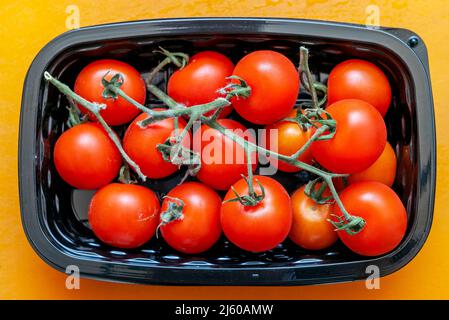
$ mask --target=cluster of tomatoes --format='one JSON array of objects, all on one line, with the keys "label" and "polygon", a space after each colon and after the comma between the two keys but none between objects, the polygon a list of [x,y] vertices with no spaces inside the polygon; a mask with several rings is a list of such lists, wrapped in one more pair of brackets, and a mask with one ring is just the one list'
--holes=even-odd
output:
[{"label": "cluster of tomatoes", "polygon": [[[328,95],[325,116],[336,121],[336,129],[330,139],[316,139],[297,159],[331,173],[349,174],[348,179],[334,179],[340,203],[333,199],[331,190],[324,180],[314,184],[311,191],[327,201],[315,201],[303,186],[290,195],[281,184],[271,177],[250,174],[252,181],[248,181],[248,170],[256,171],[258,161],[227,159],[224,151],[214,155],[215,161],[202,161],[194,181],[183,182],[175,187],[162,199],[146,186],[115,182],[123,166],[122,153],[101,124],[80,104],[78,109],[90,119],[68,129],[58,138],[54,150],[54,163],[62,179],[77,189],[98,189],[91,201],[88,218],[93,232],[103,243],[120,248],[135,248],[147,243],[158,231],[171,247],[183,253],[194,254],[206,251],[218,240],[222,232],[235,245],[247,251],[260,252],[272,249],[288,237],[299,246],[309,250],[320,250],[332,245],[339,238],[350,249],[361,255],[376,256],[393,250],[403,238],[407,224],[406,210],[391,186],[395,178],[396,166],[395,152],[388,142],[384,117],[391,103],[391,90],[387,77],[379,68],[370,62],[352,59],[342,62],[333,69],[328,78]],[[306,111],[295,107],[300,87],[300,75],[291,60],[276,51],[262,50],[245,55],[235,66],[230,59],[218,52],[206,51],[195,54],[186,65],[173,73],[168,82],[167,95],[185,107],[206,104],[225,95],[222,89],[238,77],[252,89],[249,97],[231,97],[231,105],[222,109],[215,122],[256,145],[256,137],[243,134],[247,128],[237,121],[227,118],[233,108],[242,118],[256,125],[265,127],[266,132],[277,131],[276,140],[262,138],[258,145],[282,155],[291,156],[309,141],[319,126],[293,121]],[[141,121],[150,118],[123,96],[105,97],[103,79],[118,74],[122,76],[121,91],[138,103],[145,105],[147,93],[145,81],[136,69],[126,63],[109,59],[92,62],[79,73],[73,91],[88,101],[106,105],[99,113],[109,126],[127,125],[127,130],[121,140],[124,152],[137,164],[144,175],[151,179],[162,179],[175,173],[180,167],[165,158],[158,147],[187,127],[188,117],[168,118],[141,126]],[[191,139],[199,138],[200,142],[192,150],[202,155],[217,138],[224,144],[220,150],[245,150],[243,146],[205,123],[193,133],[185,136],[181,144],[188,146]],[[342,207],[352,215],[363,218],[363,228],[354,232],[339,226],[347,220]],[[276,159],[272,154],[270,160],[279,171],[296,172],[302,170],[293,163]],[[216,191],[227,191],[223,200]],[[204,138],[202,134],[206,130],[210,133]],[[204,115],[213,115],[213,109]]]}]

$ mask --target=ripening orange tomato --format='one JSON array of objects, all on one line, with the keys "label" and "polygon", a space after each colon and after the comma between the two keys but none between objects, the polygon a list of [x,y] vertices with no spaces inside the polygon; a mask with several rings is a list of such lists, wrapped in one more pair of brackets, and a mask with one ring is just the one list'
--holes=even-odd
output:
[{"label": "ripening orange tomato", "polygon": [[[305,186],[302,186],[293,193],[291,197],[292,202],[293,216],[292,226],[290,230],[289,237],[292,241],[304,249],[313,250],[320,250],[328,247],[335,243],[338,238],[333,226],[328,220],[333,212],[334,203],[319,204],[305,194]],[[323,195],[330,194],[329,189],[327,189]],[[319,188],[321,184],[317,184],[316,188]]]},{"label": "ripening orange tomato", "polygon": [[[281,121],[274,124],[266,126],[262,136],[262,146],[268,149],[283,155],[290,156],[296,152],[310,139],[313,134],[313,130],[310,128],[305,130],[297,123],[290,121]],[[277,158],[269,157],[270,164],[284,172],[296,172],[300,171],[300,168],[279,160]],[[305,152],[298,157],[298,160],[310,164],[312,161],[312,152],[310,147]],[[293,110],[288,116],[287,118],[292,118],[296,117],[297,111]]]},{"label": "ripening orange tomato", "polygon": [[394,182],[396,174],[397,159],[394,151],[391,145],[387,142],[384,150],[380,156],[370,167],[365,170],[361,172],[352,174],[348,178],[348,182],[352,183],[360,181],[375,181],[380,182],[386,185],[391,187]]}]

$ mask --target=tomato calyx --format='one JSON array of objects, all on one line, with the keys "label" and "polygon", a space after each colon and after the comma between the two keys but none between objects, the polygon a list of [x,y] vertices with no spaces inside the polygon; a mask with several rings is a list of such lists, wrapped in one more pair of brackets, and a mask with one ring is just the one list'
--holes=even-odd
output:
[{"label": "tomato calyx", "polygon": [[[167,208],[164,212],[161,212],[160,217],[160,222],[157,228],[157,231],[163,226],[177,220],[182,220],[184,216],[183,211],[184,207],[184,203],[181,199],[173,197],[167,196],[163,197],[169,199],[168,203]],[[158,234],[158,232],[155,233]]]},{"label": "tomato calyx", "polygon": [[76,104],[73,100],[69,98],[69,106],[66,107],[68,111],[69,115],[68,117],[67,124],[70,128],[80,124],[87,123],[89,119],[88,115],[86,114],[83,115],[80,111]]},{"label": "tomato calyx", "polygon": [[235,75],[233,75],[228,77],[225,79],[231,80],[235,80],[239,82],[237,82],[233,81],[224,87],[218,90],[218,94],[219,93],[226,95],[226,99],[228,100],[234,97],[237,98],[241,97],[243,98],[247,98],[250,96],[251,92],[251,88],[244,79]]},{"label": "tomato calyx", "polygon": [[189,176],[194,176],[198,173],[201,168],[201,161],[200,154],[182,145],[182,139],[177,139],[173,142],[173,138],[169,138],[162,144],[158,144],[157,149],[161,154],[164,160],[178,166],[185,165],[187,166],[187,170],[185,174],[180,183],[184,182],[185,179]]},{"label": "tomato calyx", "polygon": [[337,123],[327,111],[323,109],[319,108],[316,109],[310,108],[304,110],[305,115],[304,118],[313,126],[318,129],[325,127],[328,128],[315,140],[328,140],[333,138],[336,132],[337,128]]},{"label": "tomato calyx", "polygon": [[[229,101],[233,98],[239,99],[240,97],[245,99],[249,97],[251,93],[251,88],[244,79],[234,75],[226,78],[228,80],[235,80],[239,82],[232,82],[217,91],[217,92],[225,96],[225,100]],[[221,112],[225,106],[221,106],[223,107],[218,107],[215,111],[209,118],[210,121],[216,120]]]},{"label": "tomato calyx", "polygon": [[336,231],[340,231],[342,230],[346,231],[349,235],[354,235],[360,232],[365,227],[366,223],[366,222],[363,218],[356,216],[351,216],[348,218],[344,217],[346,216],[341,217],[337,215],[333,214],[330,216],[338,221],[331,220],[333,219],[328,219],[329,222],[334,226]]},{"label": "tomato calyx", "polygon": [[117,99],[119,95],[116,89],[114,88],[119,88],[123,85],[124,79],[123,80],[123,75],[119,73],[114,74],[109,81],[106,78],[110,72],[109,70],[103,77],[102,80],[102,84],[104,87],[104,89],[102,93],[102,97],[106,99]]},{"label": "tomato calyx", "polygon": [[255,191],[252,183],[252,179],[249,179],[249,178],[242,175],[242,177],[246,182],[248,185],[248,194],[246,195],[240,195],[232,185],[231,188],[232,191],[236,197],[224,201],[224,203],[231,202],[239,202],[244,206],[255,206],[261,202],[265,197],[265,189],[262,184],[261,184],[257,178],[253,180],[259,185],[261,192],[262,193],[258,195]]},{"label": "tomato calyx", "polygon": [[124,184],[136,184],[138,181],[133,177],[130,169],[128,164],[126,163],[120,168],[119,175],[119,179],[118,177],[119,182],[120,182]]},{"label": "tomato calyx", "polygon": [[337,127],[337,123],[327,111],[321,108],[307,108],[303,109],[297,109],[296,117],[290,117],[282,119],[280,122],[285,121],[297,123],[301,128],[305,131],[313,127],[319,130],[319,135],[313,138],[313,140],[327,140],[332,138],[335,134]]},{"label": "tomato calyx", "polygon": [[335,202],[333,196],[331,195],[325,195],[325,191],[329,188],[326,182],[322,182],[320,177],[316,179],[312,180],[307,183],[305,188],[304,193],[316,203],[321,205],[324,204],[331,204]]}]

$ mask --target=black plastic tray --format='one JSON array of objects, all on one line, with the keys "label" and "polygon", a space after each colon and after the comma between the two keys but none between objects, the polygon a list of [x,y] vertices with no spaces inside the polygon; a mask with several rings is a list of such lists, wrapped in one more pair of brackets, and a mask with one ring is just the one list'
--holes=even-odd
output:
[{"label": "black plastic tray", "polygon": [[[56,38],[43,48],[32,63],[24,84],[20,124],[19,161],[20,200],[23,226],[30,243],[43,260],[57,269],[64,270],[69,265],[78,265],[83,276],[118,281],[157,284],[236,285],[298,285],[350,281],[365,278],[367,265],[378,265],[381,275],[390,274],[407,264],[423,246],[431,226],[434,203],[436,156],[434,115],[426,49],[422,40],[409,30],[389,28],[371,29],[364,26],[314,21],[283,19],[217,18],[153,20],[95,26],[68,32]],[[367,258],[353,254],[339,242],[329,249],[316,252],[302,250],[287,240],[277,248],[266,253],[254,254],[243,252],[222,238],[211,250],[203,254],[191,256],[179,254],[170,248],[161,240],[154,239],[140,249],[125,251],[111,248],[99,242],[79,216],[86,201],[59,178],[52,163],[52,153],[55,141],[65,128],[66,111],[64,107],[67,103],[55,89],[43,80],[43,71],[47,71],[72,86],[77,73],[90,61],[104,57],[121,59],[129,62],[142,72],[148,72],[161,58],[151,52],[159,46],[189,53],[206,49],[218,50],[230,56],[235,62],[248,52],[259,49],[272,49],[284,53],[297,63],[299,45],[306,45],[311,51],[312,72],[321,80],[325,80],[329,71],[337,62],[355,57],[372,61],[379,65],[389,77],[394,93],[392,105],[386,117],[389,139],[395,150],[398,158],[397,176],[394,187],[407,209],[409,220],[406,237],[394,251],[381,257]],[[275,176],[291,191],[307,180],[307,174],[302,173],[295,175],[280,175]],[[179,176],[175,175],[164,180],[147,183],[161,195],[175,185]],[[164,86],[170,71],[159,73],[157,80],[160,86]],[[150,99],[149,103],[158,104],[156,100]]]}]

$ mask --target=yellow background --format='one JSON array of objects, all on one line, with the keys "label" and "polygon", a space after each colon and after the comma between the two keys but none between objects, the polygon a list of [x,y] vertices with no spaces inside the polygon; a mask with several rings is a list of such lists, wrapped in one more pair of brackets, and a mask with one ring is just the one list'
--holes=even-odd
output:
[{"label": "yellow background", "polygon": [[[134,1],[130,0],[100,1],[85,0],[79,1],[56,1],[52,0],[18,1],[1,0],[0,9],[0,298],[17,299],[79,299],[83,298],[150,299],[199,298],[244,299],[353,298],[381,299],[398,298],[449,298],[449,216],[448,211],[449,189],[449,109],[447,105],[449,98],[448,82],[449,78],[448,46],[449,36],[449,0],[424,1],[412,0],[379,1],[321,0],[293,1],[274,0],[232,1]],[[23,81],[30,63],[40,49],[49,41],[66,30],[67,5],[79,6],[81,26],[112,22],[153,18],[207,16],[266,16],[316,19],[358,23],[365,23],[367,18],[366,8],[370,3],[380,7],[380,24],[384,26],[401,27],[413,30],[423,38],[428,48],[436,115],[438,150],[438,173],[435,215],[431,233],[423,249],[414,260],[401,270],[381,280],[381,290],[367,290],[363,282],[303,287],[169,287],[117,284],[81,279],[81,290],[68,291],[65,287],[65,275],[46,265],[32,250],[25,237],[20,220],[17,175],[17,150],[19,115]]]}]

